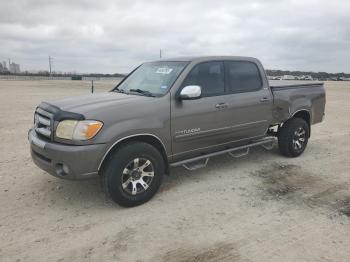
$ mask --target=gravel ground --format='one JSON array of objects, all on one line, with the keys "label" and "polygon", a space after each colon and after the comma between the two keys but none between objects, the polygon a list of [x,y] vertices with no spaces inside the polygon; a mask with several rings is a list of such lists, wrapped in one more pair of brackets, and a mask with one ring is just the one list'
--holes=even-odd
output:
[{"label": "gravel ground", "polygon": [[[26,131],[32,126],[34,107],[43,100],[51,100],[89,92],[89,83],[80,81],[0,81],[0,109],[2,113],[0,131],[0,261],[218,261],[349,261],[350,247],[350,82],[326,82],[327,100],[325,122],[313,126],[311,139],[305,153],[299,158],[291,159],[280,156],[276,147],[270,151],[260,148],[254,148],[248,156],[238,159],[223,156],[211,159],[206,168],[190,172],[181,168],[173,169],[170,177],[166,177],[160,191],[150,202],[135,208],[122,208],[110,202],[101,191],[98,179],[79,182],[56,179],[37,168],[31,161]],[[95,82],[98,93],[112,88],[115,82]]]}]

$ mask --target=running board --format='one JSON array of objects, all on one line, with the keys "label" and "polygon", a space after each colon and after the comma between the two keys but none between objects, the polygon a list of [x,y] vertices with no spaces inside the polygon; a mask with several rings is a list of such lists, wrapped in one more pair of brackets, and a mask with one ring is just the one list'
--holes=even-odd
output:
[{"label": "running board", "polygon": [[209,158],[207,158],[202,160],[204,162],[200,162],[201,160],[194,162],[189,163],[181,165],[186,169],[192,171],[198,169],[206,167],[209,160]]},{"label": "running board", "polygon": [[274,146],[275,142],[276,141],[272,141],[269,143],[263,144],[262,147],[263,147],[267,150],[272,150]]},{"label": "running board", "polygon": [[228,154],[232,157],[237,158],[242,157],[249,154],[249,151],[250,147],[248,147],[244,149],[243,148],[242,152],[237,151],[239,152],[234,151],[232,152],[228,152]]},{"label": "running board", "polygon": [[[208,162],[210,157],[218,156],[224,154],[228,153],[229,154],[233,157],[239,157],[247,155],[249,153],[249,149],[252,147],[258,146],[262,146],[267,149],[272,149],[273,146],[275,141],[275,138],[271,137],[273,138],[266,138],[262,140],[245,145],[233,148],[231,148],[216,152],[203,155],[184,160],[176,162],[170,164],[170,167],[175,167],[182,166],[189,170],[195,170],[206,166]],[[204,162],[202,163],[193,163],[196,162],[201,162],[199,161],[204,160]],[[243,153],[237,153],[237,151],[243,151]]]}]

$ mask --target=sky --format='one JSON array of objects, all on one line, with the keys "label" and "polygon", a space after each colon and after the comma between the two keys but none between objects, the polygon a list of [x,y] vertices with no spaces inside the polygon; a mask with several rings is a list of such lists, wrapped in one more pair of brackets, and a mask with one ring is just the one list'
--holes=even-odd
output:
[{"label": "sky", "polygon": [[0,0],[0,61],[13,61],[21,65],[21,70],[48,70],[48,55],[53,57],[52,67],[54,71],[85,73],[127,73],[142,62],[159,59],[159,50],[162,49],[163,59],[180,56],[217,55],[235,55],[256,57],[264,64],[265,68],[272,69],[339,72],[350,73],[350,1],[330,0],[264,0],[256,1],[218,0],[214,1],[204,0],[146,0],[142,1],[126,0]]}]

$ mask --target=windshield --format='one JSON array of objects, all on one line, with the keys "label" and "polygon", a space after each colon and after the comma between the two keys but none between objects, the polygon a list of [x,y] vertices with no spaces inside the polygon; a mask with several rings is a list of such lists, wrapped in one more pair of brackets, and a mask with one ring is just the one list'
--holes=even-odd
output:
[{"label": "windshield", "polygon": [[173,62],[165,61],[163,62],[151,62],[143,64],[138,68],[121,83],[117,88],[117,90],[127,93],[138,93],[142,95],[150,94],[153,96],[161,96],[165,94],[175,81],[184,68],[189,62]]}]

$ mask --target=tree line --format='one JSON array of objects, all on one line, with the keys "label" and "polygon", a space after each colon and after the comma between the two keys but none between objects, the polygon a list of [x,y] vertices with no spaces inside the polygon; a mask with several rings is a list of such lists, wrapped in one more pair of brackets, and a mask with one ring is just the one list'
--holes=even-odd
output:
[{"label": "tree line", "polygon": [[342,72],[343,73],[334,73],[320,72],[300,71],[279,70],[273,70],[269,69],[267,70],[266,71],[267,75],[272,76],[278,76],[289,75],[298,76],[309,75],[313,77],[315,80],[315,78],[319,79],[323,79],[338,78],[336,79],[343,78],[350,78],[350,74]]},{"label": "tree line", "polygon": [[126,74],[117,73],[111,74],[95,73],[91,73],[85,74],[87,73],[79,74],[69,72],[65,73],[58,73],[54,72],[50,74],[48,71],[40,71],[33,73],[34,72],[22,71],[24,72],[14,74],[9,72],[0,72],[0,75],[9,75],[28,76],[47,76],[58,77],[72,77],[76,76],[89,77],[125,77]]},{"label": "tree line", "polygon": [[[309,75],[316,79],[323,79],[338,78],[336,79],[345,78],[350,78],[350,74],[342,72],[343,73],[333,73],[321,72],[301,71],[279,70],[275,70],[267,69],[266,71],[267,75],[272,76],[278,76],[289,75],[298,76]],[[9,72],[0,72],[0,75],[11,75],[34,76],[46,76],[61,77],[59,76],[67,77],[78,76],[76,75],[87,77],[125,77],[127,74],[116,73],[112,74],[94,73],[85,74],[67,73],[58,73],[54,72],[50,74],[48,71],[40,71],[35,73],[24,71],[20,73],[12,74]]]}]

